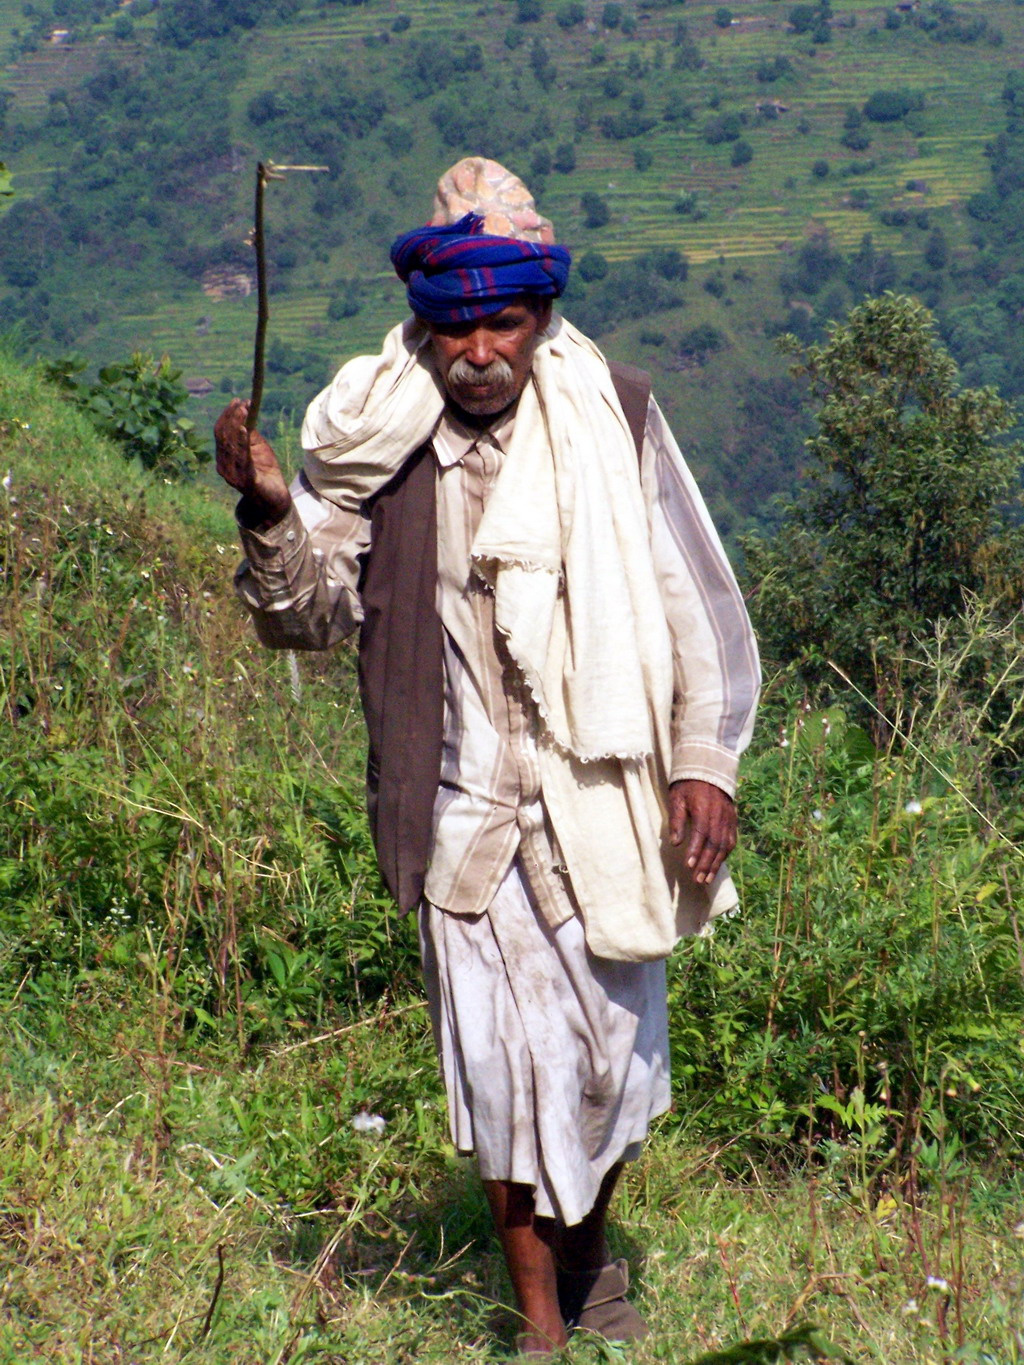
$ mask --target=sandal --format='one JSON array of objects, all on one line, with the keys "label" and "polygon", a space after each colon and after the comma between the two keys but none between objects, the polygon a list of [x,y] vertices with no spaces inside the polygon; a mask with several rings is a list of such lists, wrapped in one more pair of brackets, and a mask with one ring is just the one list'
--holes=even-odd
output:
[{"label": "sandal", "polygon": [[629,1283],[627,1262],[621,1259],[606,1265],[598,1271],[571,1272],[561,1270],[557,1271],[559,1305],[567,1326],[592,1332],[608,1341],[637,1341],[649,1335],[650,1329],[642,1317],[626,1299]]}]

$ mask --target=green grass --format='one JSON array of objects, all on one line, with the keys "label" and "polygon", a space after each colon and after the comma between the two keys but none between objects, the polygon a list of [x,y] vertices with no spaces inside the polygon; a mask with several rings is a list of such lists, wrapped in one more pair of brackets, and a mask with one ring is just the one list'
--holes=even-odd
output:
[{"label": "green grass", "polygon": [[[412,1117],[385,1103],[391,1121],[384,1139],[345,1137],[350,1111],[334,1107],[344,1195],[338,1211],[304,1219],[258,1194],[267,1155],[248,1146],[232,1117],[230,1098],[243,1112],[257,1093],[286,1127],[345,1064],[366,1069],[366,1051],[337,1043],[241,1073],[211,1074],[207,1056],[174,1075],[167,1098],[177,1128],[153,1158],[151,1106],[139,1053],[121,1084],[101,1073],[87,1096],[84,1067],[54,1072],[49,1088],[7,1085],[3,1138],[4,1268],[0,1361],[194,1361],[209,1365],[305,1360],[347,1365],[505,1361],[515,1322],[506,1308],[508,1289],[471,1168],[450,1155],[435,1104]],[[577,1364],[672,1361],[679,1365],[752,1338],[774,1337],[810,1318],[852,1361],[905,1365],[950,1359],[960,1340],[989,1351],[988,1361],[1011,1362],[1023,1266],[1012,1201],[983,1176],[951,1204],[936,1197],[915,1211],[886,1194],[865,1214],[830,1177],[781,1180],[752,1169],[746,1180],[722,1178],[715,1156],[664,1130],[628,1174],[614,1211],[613,1250],[631,1261],[635,1300],[655,1330],[651,1342],[625,1351],[577,1341],[567,1357]],[[428,1050],[419,1027],[374,1024],[376,1075]],[[949,1283],[950,1291],[926,1286],[929,1277]]]},{"label": "green grass", "polygon": [[[257,648],[230,593],[234,551],[229,499],[204,488],[172,487],[131,467],[37,381],[0,355],[0,436],[12,486],[0,493],[0,696],[7,736],[0,771],[0,1363],[188,1360],[212,1365],[305,1360],[344,1365],[503,1360],[515,1330],[506,1281],[471,1166],[452,1155],[409,932],[384,913],[359,810],[362,745],[349,652],[299,661],[297,705],[287,659]],[[853,1361],[924,1365],[1019,1362],[1024,1253],[1020,1230],[1019,960],[1012,933],[1023,855],[979,834],[956,793],[896,743],[875,759],[849,725],[782,704],[778,684],[741,792],[749,845],[736,866],[746,912],[710,942],[681,950],[671,970],[676,1105],[625,1180],[614,1210],[613,1249],[628,1257],[653,1340],[627,1352],[578,1341],[569,1356],[578,1365],[695,1361],[713,1351],[762,1365],[780,1352],[738,1348],[812,1321]],[[944,663],[952,718],[916,722],[915,740],[970,792],[989,790],[979,717],[956,710],[954,663]],[[363,1109],[388,1120],[383,1138],[356,1134],[350,1120]],[[1019,839],[1019,814],[991,807],[1008,839]],[[906,1085],[887,1097],[880,1060]],[[980,640],[990,667],[1002,669],[995,639]],[[923,796],[920,818],[903,810],[908,794]],[[950,1002],[939,1018],[923,1013],[932,997]]]}]

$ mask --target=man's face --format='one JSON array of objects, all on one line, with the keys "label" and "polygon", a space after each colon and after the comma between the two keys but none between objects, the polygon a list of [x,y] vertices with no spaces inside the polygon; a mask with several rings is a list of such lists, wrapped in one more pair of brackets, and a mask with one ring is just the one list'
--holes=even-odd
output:
[{"label": "man's face", "polygon": [[523,303],[515,303],[488,317],[463,323],[443,324],[428,323],[434,357],[449,395],[464,412],[477,417],[496,415],[512,404],[520,395],[528,380],[539,336],[550,322],[551,304],[546,302],[536,307]]}]

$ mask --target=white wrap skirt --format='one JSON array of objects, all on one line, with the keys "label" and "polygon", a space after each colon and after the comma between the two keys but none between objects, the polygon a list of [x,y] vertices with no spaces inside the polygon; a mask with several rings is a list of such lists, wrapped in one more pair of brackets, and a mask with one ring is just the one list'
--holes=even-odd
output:
[{"label": "white wrap skirt", "polygon": [[636,1157],[651,1119],[670,1107],[669,1060],[664,962],[622,962],[595,958],[588,950],[579,916],[553,929],[541,917],[516,858],[485,913],[474,916],[454,915],[424,901],[419,915],[425,985],[447,1094],[453,1143],[461,1153],[477,1153],[482,1179],[525,1183],[535,1189],[535,1212],[571,1226],[591,1210],[604,1176],[613,1164]]}]

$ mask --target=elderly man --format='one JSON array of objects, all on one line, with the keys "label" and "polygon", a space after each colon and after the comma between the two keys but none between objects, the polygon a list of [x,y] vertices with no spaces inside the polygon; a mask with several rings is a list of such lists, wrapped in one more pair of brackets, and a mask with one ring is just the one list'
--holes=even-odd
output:
[{"label": "elderly man", "polygon": [[736,759],[749,738],[758,686],[756,653],[743,603],[695,485],[640,372],[613,366],[551,307],[566,285],[570,260],[520,182],[497,164],[470,157],[441,178],[432,224],[401,236],[391,250],[414,316],[387,335],[381,355],[351,360],[309,408],[303,430],[305,468],[289,489],[268,442],[244,431],[245,404],[232,403],[217,423],[218,470],[242,495],[237,514],[246,556],[236,584],[268,646],[322,649],[360,628],[360,685],[369,738],[368,807],[382,872],[402,911],[417,908],[425,979],[457,1150],[476,1153],[523,1324],[518,1348],[533,1357],[561,1347],[574,1326],[626,1341],[648,1330],[626,1297],[625,1262],[609,1262],[604,1219],[618,1175],[670,1101],[664,959],[678,939],[736,903],[723,861],[734,845]]}]

